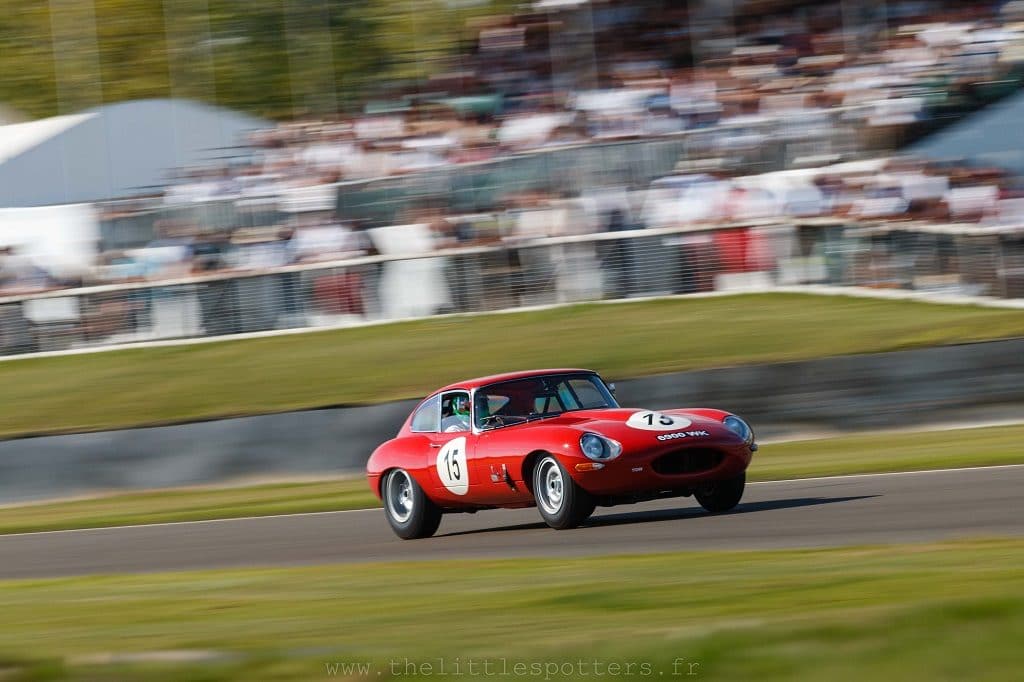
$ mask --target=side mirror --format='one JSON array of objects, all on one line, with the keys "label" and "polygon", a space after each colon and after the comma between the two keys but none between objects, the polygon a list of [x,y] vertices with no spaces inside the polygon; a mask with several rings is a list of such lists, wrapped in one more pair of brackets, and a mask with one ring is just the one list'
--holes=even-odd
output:
[{"label": "side mirror", "polygon": [[607,384],[607,386],[610,392],[613,396],[616,394],[616,386],[614,382],[612,382]]}]

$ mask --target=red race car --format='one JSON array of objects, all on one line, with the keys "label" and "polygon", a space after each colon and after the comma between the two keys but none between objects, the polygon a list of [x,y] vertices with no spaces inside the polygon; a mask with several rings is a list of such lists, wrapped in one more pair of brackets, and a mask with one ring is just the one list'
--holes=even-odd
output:
[{"label": "red race car", "polygon": [[459,382],[440,389],[418,404],[396,437],[378,447],[366,464],[370,487],[381,498],[388,521],[398,536],[407,539],[433,536],[444,513],[536,506],[547,525],[557,529],[573,528],[585,521],[597,507],[691,494],[710,512],[725,512],[739,504],[745,485],[745,472],[757,447],[751,428],[737,416],[715,409],[676,409],[661,411],[620,408],[612,390],[593,370],[557,369],[512,373]]}]

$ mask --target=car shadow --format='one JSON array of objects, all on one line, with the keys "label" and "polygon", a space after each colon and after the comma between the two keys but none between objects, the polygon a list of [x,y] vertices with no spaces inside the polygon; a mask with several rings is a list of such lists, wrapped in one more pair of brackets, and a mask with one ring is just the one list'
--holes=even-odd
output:
[{"label": "car shadow", "polygon": [[804,507],[853,501],[876,497],[880,495],[861,495],[857,496],[831,497],[806,497],[758,502],[742,503],[729,512],[714,514],[707,512],[698,506],[678,509],[668,509],[621,513],[593,517],[586,522],[585,527],[600,526],[610,526],[631,523],[672,520],[692,517],[731,516],[742,514]]},{"label": "car shadow", "polygon": [[[880,495],[867,495],[832,497],[806,497],[743,503],[729,512],[714,514],[709,513],[697,506],[683,508],[650,510],[593,516],[580,527],[585,528],[631,524],[717,516],[731,516],[743,514],[822,505],[854,501],[879,497]],[[547,528],[546,523],[538,522],[476,529],[440,534],[436,537],[448,537],[505,531],[529,530]]]}]

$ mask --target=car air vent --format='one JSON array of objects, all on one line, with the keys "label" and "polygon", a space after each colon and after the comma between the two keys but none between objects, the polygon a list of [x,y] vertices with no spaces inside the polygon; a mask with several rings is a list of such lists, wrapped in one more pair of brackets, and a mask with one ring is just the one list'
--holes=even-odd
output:
[{"label": "car air vent", "polygon": [[667,475],[673,475],[695,473],[711,470],[720,464],[724,456],[722,452],[712,448],[685,448],[666,453],[653,460],[652,467],[656,473]]}]

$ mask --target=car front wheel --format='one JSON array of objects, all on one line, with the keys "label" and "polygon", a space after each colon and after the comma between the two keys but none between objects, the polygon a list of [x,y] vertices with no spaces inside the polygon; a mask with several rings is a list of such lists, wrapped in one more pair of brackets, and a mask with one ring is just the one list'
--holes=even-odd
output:
[{"label": "car front wheel", "polygon": [[695,497],[702,507],[709,512],[716,513],[726,512],[734,508],[741,500],[745,487],[745,471],[732,478],[713,482],[703,486],[694,493]]},{"label": "car front wheel", "polygon": [[533,472],[533,490],[538,509],[545,522],[551,527],[557,529],[568,529],[580,525],[594,512],[595,504],[591,496],[576,484],[557,460],[552,455],[546,455],[538,463]]},{"label": "car front wheel", "polygon": [[394,532],[402,539],[413,539],[431,537],[438,528],[441,520],[442,512],[425,494],[413,477],[403,469],[396,469],[388,474],[382,487],[382,495],[386,516]]}]

